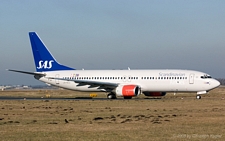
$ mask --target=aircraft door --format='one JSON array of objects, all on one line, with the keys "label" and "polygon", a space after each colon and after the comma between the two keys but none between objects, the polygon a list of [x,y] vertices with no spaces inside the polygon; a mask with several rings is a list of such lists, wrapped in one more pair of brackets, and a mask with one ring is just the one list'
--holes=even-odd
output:
[{"label": "aircraft door", "polygon": [[128,82],[131,82],[131,76],[129,74],[128,78]]},{"label": "aircraft door", "polygon": [[61,75],[57,74],[55,76],[56,79],[55,80],[56,84],[59,84],[59,80],[56,78],[60,78],[58,77]]},{"label": "aircraft door", "polygon": [[123,77],[123,82],[124,82],[128,81],[125,79],[127,79],[125,74]]},{"label": "aircraft door", "polygon": [[194,74],[190,74],[189,79],[189,84],[194,84]]}]

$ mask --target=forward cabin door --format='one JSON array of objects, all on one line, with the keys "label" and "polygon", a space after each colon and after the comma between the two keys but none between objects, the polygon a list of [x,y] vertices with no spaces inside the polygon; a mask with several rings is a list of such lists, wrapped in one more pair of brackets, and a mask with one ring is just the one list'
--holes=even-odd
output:
[{"label": "forward cabin door", "polygon": [[190,74],[189,79],[189,84],[194,84],[194,74]]}]

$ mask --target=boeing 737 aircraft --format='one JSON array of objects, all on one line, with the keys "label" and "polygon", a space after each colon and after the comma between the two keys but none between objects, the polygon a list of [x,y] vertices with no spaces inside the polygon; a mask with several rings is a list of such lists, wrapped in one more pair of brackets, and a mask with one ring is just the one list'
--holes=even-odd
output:
[{"label": "boeing 737 aircraft", "polygon": [[8,70],[11,71],[33,75],[35,79],[39,80],[47,84],[67,89],[79,91],[98,91],[107,93],[107,98],[114,99],[118,97],[116,96],[121,96],[125,99],[130,99],[143,93],[146,96],[165,96],[167,92],[196,92],[197,96],[195,97],[200,100],[201,94],[205,94],[209,91],[219,86],[221,84],[209,75],[203,72],[188,70],[163,69],[157,70],[93,70],[79,70],[59,64],[55,59],[41,40],[35,32],[30,32],[29,34],[33,55],[36,68],[36,72],[31,72],[16,70]]}]

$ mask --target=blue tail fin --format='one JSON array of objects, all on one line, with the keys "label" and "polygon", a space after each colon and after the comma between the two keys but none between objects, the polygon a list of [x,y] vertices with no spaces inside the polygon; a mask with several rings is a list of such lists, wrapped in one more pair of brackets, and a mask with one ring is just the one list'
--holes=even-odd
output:
[{"label": "blue tail fin", "polygon": [[35,64],[37,73],[38,72],[47,71],[67,70],[74,70],[74,69],[60,64],[57,62],[48,50],[47,48],[35,32],[29,32],[29,34],[32,50]]}]

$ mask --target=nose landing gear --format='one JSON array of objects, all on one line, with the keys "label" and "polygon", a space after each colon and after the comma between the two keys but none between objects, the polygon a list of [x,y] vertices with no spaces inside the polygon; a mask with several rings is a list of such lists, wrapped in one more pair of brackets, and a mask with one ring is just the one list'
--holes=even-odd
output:
[{"label": "nose landing gear", "polygon": [[201,97],[202,96],[198,95],[197,94],[196,99],[201,99]]}]

